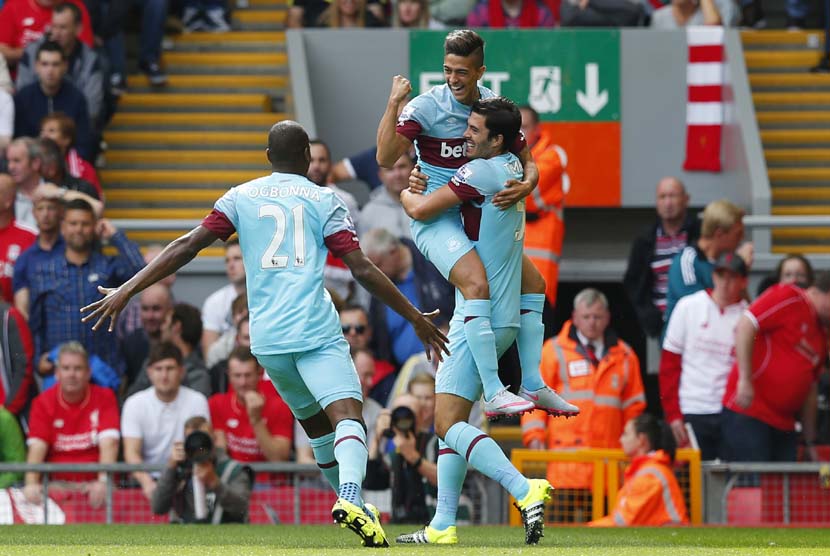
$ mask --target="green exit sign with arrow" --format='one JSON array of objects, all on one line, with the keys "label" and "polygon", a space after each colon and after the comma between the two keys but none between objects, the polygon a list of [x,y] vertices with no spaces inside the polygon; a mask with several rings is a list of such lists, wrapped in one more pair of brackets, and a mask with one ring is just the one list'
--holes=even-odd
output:
[{"label": "green exit sign with arrow", "polygon": [[[619,30],[479,30],[485,41],[485,63],[487,70],[482,81],[484,85],[520,104],[529,104],[539,112],[542,121],[557,122],[618,122],[620,118],[620,36]],[[417,94],[424,92],[434,85],[443,83],[442,65],[444,32],[426,31],[410,32],[410,78]]]}]

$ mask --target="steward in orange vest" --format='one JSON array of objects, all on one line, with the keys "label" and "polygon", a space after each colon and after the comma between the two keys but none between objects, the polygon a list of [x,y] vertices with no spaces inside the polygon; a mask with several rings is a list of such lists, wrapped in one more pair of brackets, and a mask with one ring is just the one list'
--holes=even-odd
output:
[{"label": "steward in orange vest", "polygon": [[609,515],[589,523],[590,526],[606,527],[615,526],[656,526],[689,524],[688,515],[683,495],[671,467],[674,453],[675,443],[670,430],[666,426],[651,415],[643,414],[627,423],[620,441],[627,456],[632,458],[631,463],[625,473],[623,486],[619,491],[616,505]]},{"label": "steward in orange vest", "polygon": [[522,128],[539,172],[538,185],[526,199],[526,223],[524,252],[529,257],[546,281],[546,296],[550,305],[555,307],[558,282],[559,266],[565,229],[563,212],[565,196],[570,186],[569,178],[565,171],[567,164],[566,152],[559,146],[554,144],[551,138],[541,133],[538,123],[538,115],[531,107],[522,107]]},{"label": "steward in orange vest", "polygon": [[[608,328],[609,316],[606,297],[595,289],[585,289],[576,296],[573,320],[566,322],[558,336],[550,339],[542,346],[541,375],[546,384],[557,391],[565,400],[580,407],[580,415],[568,419],[554,418],[540,411],[525,414],[521,420],[524,445],[533,448],[546,448],[554,450],[571,450],[585,448],[620,448],[619,439],[625,423],[643,412],[646,406],[638,358],[632,349]],[[547,478],[557,488],[590,489],[592,484],[593,465],[589,463],[550,463]],[[594,354],[587,344],[593,345]]]}]

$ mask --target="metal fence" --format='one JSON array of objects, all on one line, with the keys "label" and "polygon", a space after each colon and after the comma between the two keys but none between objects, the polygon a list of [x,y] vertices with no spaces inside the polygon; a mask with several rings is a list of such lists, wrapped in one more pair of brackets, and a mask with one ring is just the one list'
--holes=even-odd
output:
[{"label": "metal fence", "polygon": [[[22,484],[5,489],[0,489],[0,524],[67,524],[72,523],[149,524],[170,522],[170,515],[155,515],[141,488],[131,478],[130,473],[137,471],[156,473],[165,470],[164,465],[100,464],[50,464],[0,463],[0,472],[22,473],[29,471],[41,473],[41,486],[42,504],[31,504],[25,498]],[[331,507],[337,498],[315,464],[277,463],[256,463],[250,465],[255,474],[255,480],[249,504],[249,521],[258,524],[322,524],[331,522]],[[476,473],[469,473],[461,503],[461,516],[467,524],[496,523],[502,514],[502,508],[493,506],[502,502],[491,494],[498,485]],[[50,475],[59,472],[88,473],[106,473],[106,495],[102,506],[93,507],[82,483],[50,481]],[[389,491],[364,491],[364,498],[377,506],[387,520],[391,511],[392,496]]]},{"label": "metal fence", "polygon": [[705,511],[706,523],[754,526],[764,525],[777,526],[785,525],[830,526],[830,463],[704,463],[703,468]]}]

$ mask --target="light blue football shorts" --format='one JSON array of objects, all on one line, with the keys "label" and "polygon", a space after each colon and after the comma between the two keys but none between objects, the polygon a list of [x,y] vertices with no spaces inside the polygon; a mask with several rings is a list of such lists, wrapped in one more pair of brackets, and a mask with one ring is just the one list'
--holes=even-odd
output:
[{"label": "light blue football shorts", "polygon": [[475,247],[463,229],[458,211],[451,210],[428,222],[411,221],[411,228],[413,240],[420,251],[439,271],[448,280],[450,272],[460,258]]},{"label": "light blue football shorts", "polygon": [[[476,365],[465,336],[463,318],[454,318],[451,322],[448,336],[449,340],[449,348],[451,355],[447,356],[437,369],[435,389],[436,393],[453,394],[473,402],[477,401],[481,398],[483,387]],[[514,327],[493,328],[496,342],[497,355],[501,357],[514,342],[518,333],[518,328]]]},{"label": "light blue football shorts", "polygon": [[335,401],[350,398],[363,402],[361,385],[351,357],[349,345],[343,336],[333,338],[329,343],[308,351],[266,355],[255,354],[279,394],[297,419],[307,419]]}]

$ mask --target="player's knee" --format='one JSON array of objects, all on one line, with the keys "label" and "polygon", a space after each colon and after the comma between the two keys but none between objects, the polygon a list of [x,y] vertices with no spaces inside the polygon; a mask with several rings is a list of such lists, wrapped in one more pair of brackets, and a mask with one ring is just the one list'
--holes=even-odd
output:
[{"label": "player's knee", "polygon": [[487,280],[486,273],[471,273],[465,276],[462,284],[459,285],[459,289],[466,300],[467,299],[489,299],[490,295],[489,284]]},{"label": "player's knee", "polygon": [[544,294],[546,291],[546,284],[545,280],[541,274],[537,272],[526,275],[523,275],[521,294]]}]

